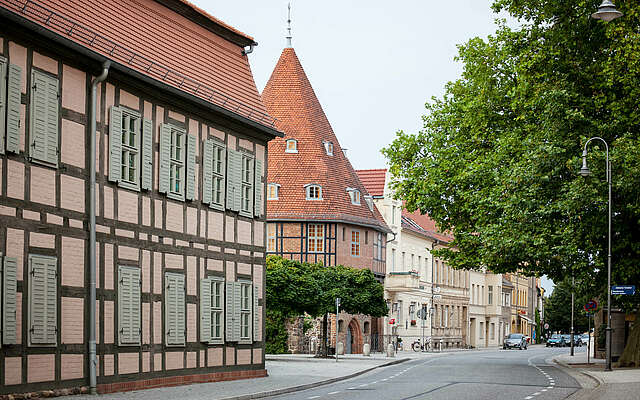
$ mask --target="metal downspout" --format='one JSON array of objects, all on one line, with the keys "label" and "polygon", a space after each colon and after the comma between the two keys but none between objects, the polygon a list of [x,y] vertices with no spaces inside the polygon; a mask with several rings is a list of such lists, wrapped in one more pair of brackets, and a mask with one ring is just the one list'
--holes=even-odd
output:
[{"label": "metal downspout", "polygon": [[90,278],[89,325],[89,360],[90,394],[97,394],[96,329],[96,222],[95,224],[96,214],[95,202],[96,196],[95,190],[96,180],[96,131],[97,85],[105,80],[108,74],[111,61],[107,61],[102,64],[103,69],[101,74],[92,80],[91,93],[90,126],[90,150],[91,154],[90,177],[89,233],[90,237],[89,246],[89,274]]}]

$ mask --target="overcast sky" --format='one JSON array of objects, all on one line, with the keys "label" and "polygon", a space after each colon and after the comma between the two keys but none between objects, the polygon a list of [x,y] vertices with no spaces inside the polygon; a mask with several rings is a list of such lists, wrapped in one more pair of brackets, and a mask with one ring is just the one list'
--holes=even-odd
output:
[{"label": "overcast sky", "polygon": [[[385,160],[379,151],[392,141],[397,131],[416,132],[421,128],[421,117],[425,112],[424,104],[434,96],[441,97],[446,83],[459,78],[462,66],[454,61],[458,45],[476,36],[484,37],[496,31],[495,19],[506,15],[495,15],[490,8],[491,0],[408,0],[394,1],[372,0],[327,0],[321,1],[295,0],[291,2],[293,46],[341,144],[356,169],[385,168]],[[259,45],[249,57],[258,89],[262,91],[285,45],[287,10],[288,0],[191,0],[197,5],[216,17],[255,38]]]}]

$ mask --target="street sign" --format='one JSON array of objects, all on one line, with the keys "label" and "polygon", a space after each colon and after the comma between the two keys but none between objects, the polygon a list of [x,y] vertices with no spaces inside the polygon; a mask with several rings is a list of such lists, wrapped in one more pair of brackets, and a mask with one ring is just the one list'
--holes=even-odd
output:
[{"label": "street sign", "polygon": [[417,316],[419,319],[426,320],[428,312],[425,306],[417,311]]},{"label": "street sign", "polygon": [[395,324],[395,319],[393,318],[389,320],[389,324],[391,325]]},{"label": "street sign", "polygon": [[433,295],[433,299],[436,300],[440,300],[442,299],[442,295]]},{"label": "street sign", "polygon": [[590,300],[584,305],[584,309],[587,313],[592,310],[594,311],[597,310],[598,306],[597,302],[594,300]]},{"label": "street sign", "polygon": [[547,330],[549,329],[549,324],[547,323],[544,324],[544,329]]},{"label": "street sign", "polygon": [[635,293],[635,289],[636,289],[635,285],[620,285],[616,286],[612,286],[611,289],[611,294],[614,295],[634,295]]}]

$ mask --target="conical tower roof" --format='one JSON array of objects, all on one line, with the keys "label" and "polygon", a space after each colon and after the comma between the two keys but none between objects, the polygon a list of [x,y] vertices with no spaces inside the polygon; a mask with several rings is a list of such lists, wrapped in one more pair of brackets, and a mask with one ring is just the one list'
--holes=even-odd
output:
[{"label": "conical tower roof", "polygon": [[[278,200],[267,200],[267,220],[314,220],[339,221],[374,227],[383,231],[390,231],[375,206],[366,200],[368,193],[346,157],[293,48],[285,48],[262,94],[268,113],[277,119],[276,127],[284,133],[284,137],[271,140],[268,145],[268,169],[267,182],[280,184]],[[317,184],[322,186],[322,200],[306,200],[305,184]],[[361,194],[360,205],[352,204],[348,189],[357,189]],[[297,153],[286,152],[286,141],[294,138],[297,142]],[[325,145],[326,141],[333,144],[333,155],[328,154]]]}]

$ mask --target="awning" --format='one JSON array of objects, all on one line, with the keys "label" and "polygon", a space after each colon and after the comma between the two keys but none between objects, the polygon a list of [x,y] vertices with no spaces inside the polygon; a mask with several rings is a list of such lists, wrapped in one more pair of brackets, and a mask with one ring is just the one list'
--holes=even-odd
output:
[{"label": "awning", "polygon": [[520,319],[521,318],[530,324],[534,323],[533,322],[531,319],[523,315],[519,315]]}]

